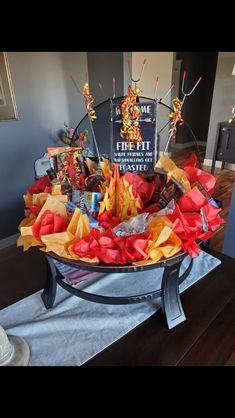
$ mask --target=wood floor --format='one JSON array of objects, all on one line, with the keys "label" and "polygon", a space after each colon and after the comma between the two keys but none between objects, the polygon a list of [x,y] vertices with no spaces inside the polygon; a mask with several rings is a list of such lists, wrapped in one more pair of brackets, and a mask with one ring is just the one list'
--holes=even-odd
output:
[{"label": "wood floor", "polygon": [[[223,205],[223,208],[221,212],[221,215],[226,221],[228,217],[229,209],[235,177],[235,171],[225,169],[223,170],[216,168],[215,172],[215,176],[217,180],[214,194],[213,195],[214,198],[221,201]],[[195,148],[182,150],[173,150],[172,157],[171,157],[177,165],[177,166],[182,167],[185,160],[188,158],[192,151],[195,151]],[[222,251],[223,245],[225,226],[224,226],[216,232],[210,242],[210,248],[218,251]],[[205,147],[199,147],[200,159],[203,164],[205,156]],[[210,167],[202,165],[202,169],[210,173]]]}]

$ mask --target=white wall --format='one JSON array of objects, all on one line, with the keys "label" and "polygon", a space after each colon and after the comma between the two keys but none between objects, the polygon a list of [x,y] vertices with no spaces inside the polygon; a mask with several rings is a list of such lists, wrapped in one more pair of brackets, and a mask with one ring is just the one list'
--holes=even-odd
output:
[{"label": "white wall", "polygon": [[123,95],[126,95],[128,91],[128,86],[132,84],[131,80],[130,71],[129,69],[128,60],[130,60],[130,70],[132,67],[132,53],[130,52],[123,52],[123,78],[124,90]]},{"label": "white wall", "polygon": [[[144,59],[147,59],[147,63],[145,65],[143,74],[139,83],[138,84],[143,91],[143,96],[154,98],[155,86],[156,77],[159,76],[158,93],[158,97],[161,98],[165,93],[171,84],[172,76],[173,52],[132,52],[132,70],[133,78],[136,79],[139,77]],[[170,96],[166,100],[166,104],[170,104]]]},{"label": "white wall", "polygon": [[[139,78],[143,62],[146,57],[147,61],[145,65],[143,74],[139,83],[138,84],[142,91],[141,95],[147,97],[154,98],[156,82],[156,77],[159,76],[158,91],[157,95],[158,99],[163,97],[172,84],[172,76],[174,53],[172,52],[132,52],[132,78],[136,79]],[[169,112],[170,113],[168,109],[159,105],[158,108],[159,112],[158,117],[158,130],[166,123]],[[163,150],[168,138],[168,128],[167,126],[160,136],[160,150]],[[171,104],[171,94],[164,101],[167,105]],[[176,96],[173,90],[172,96]]]},{"label": "white wall", "polygon": [[228,121],[231,116],[231,110],[235,105],[235,76],[232,76],[232,72],[235,61],[235,52],[219,52],[218,58],[214,90],[211,109],[209,129],[208,133],[206,155],[206,159],[212,159],[217,129],[217,125],[219,122]]}]

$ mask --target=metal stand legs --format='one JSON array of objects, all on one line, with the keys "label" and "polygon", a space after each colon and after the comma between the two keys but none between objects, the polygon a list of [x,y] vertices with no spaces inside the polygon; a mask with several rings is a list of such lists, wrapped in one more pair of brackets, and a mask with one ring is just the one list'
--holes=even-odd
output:
[{"label": "metal stand legs", "polygon": [[162,301],[163,309],[165,314],[168,327],[170,329],[182,322],[186,319],[182,306],[179,294],[179,273],[181,262],[176,264],[165,268],[162,280]]},{"label": "metal stand legs", "polygon": [[[57,285],[57,280],[60,285],[71,293],[81,298],[95,302],[113,304],[123,304],[143,302],[143,301],[150,300],[158,294],[162,296],[162,306],[165,314],[168,327],[170,329],[179,324],[186,319],[181,303],[179,292],[179,285],[185,276],[186,278],[186,271],[179,279],[179,273],[181,262],[166,266],[164,269],[161,288],[153,292],[147,294],[122,297],[112,297],[90,294],[81,290],[76,289],[62,281],[63,276],[56,268],[52,258],[50,256],[46,256],[47,266],[47,284],[41,296],[45,306],[48,309],[52,308],[55,300]],[[191,262],[187,270],[187,274],[191,270],[192,264]]]},{"label": "metal stand legs", "polygon": [[55,300],[56,294],[57,285],[56,278],[57,272],[52,258],[46,256],[47,266],[47,283],[45,288],[41,296],[45,306],[48,309],[52,308]]}]

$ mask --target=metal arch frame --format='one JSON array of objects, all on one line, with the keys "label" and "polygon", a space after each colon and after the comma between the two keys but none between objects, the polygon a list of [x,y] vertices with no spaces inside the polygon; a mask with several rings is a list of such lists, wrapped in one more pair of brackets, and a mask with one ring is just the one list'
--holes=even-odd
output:
[{"label": "metal arch frame", "polygon": [[[192,129],[186,120],[183,121],[185,125],[189,131],[195,143],[196,152],[198,158],[199,168],[201,168],[201,162],[198,144],[196,137]],[[162,103],[161,99],[157,101],[158,100],[149,97],[143,96],[137,96],[141,99],[144,99],[149,100],[158,104],[162,105],[167,108],[173,113],[174,109],[163,102]],[[103,101],[94,107],[94,110],[98,109],[99,107],[105,103],[110,103],[114,101],[123,99],[126,96],[118,96],[113,99],[109,98]],[[88,116],[86,113],[85,115],[80,121],[77,125],[74,131],[72,138],[71,144],[73,144],[78,128],[80,125]],[[156,132],[158,136],[168,123],[169,123],[171,119],[168,120],[168,121],[160,131],[160,132]]]},{"label": "metal arch frame", "polygon": [[[76,296],[89,301],[99,303],[117,305],[139,303],[148,301],[160,296],[162,301],[162,308],[165,314],[168,327],[170,329],[181,323],[186,319],[181,302],[179,292],[179,286],[185,279],[191,271],[193,264],[193,259],[191,259],[189,264],[184,273],[180,277],[179,274],[181,263],[188,254],[184,252],[171,258],[171,259],[149,265],[137,267],[133,266],[102,266],[92,265],[88,263],[74,262],[61,258],[49,253],[45,255],[47,264],[47,284],[41,296],[45,306],[48,309],[52,308],[55,300],[57,285],[58,284],[70,293]],[[109,273],[114,272],[138,272],[155,268],[164,267],[162,279],[161,288],[154,291],[141,294],[122,296],[106,296],[94,294],[75,288],[64,281],[64,277],[55,266],[53,258],[58,260],[63,263],[77,268],[92,271]],[[160,101],[143,96],[138,96],[142,99],[146,99],[166,107],[171,111],[174,111],[171,107]],[[200,157],[196,138],[192,130],[185,120],[185,124],[192,135],[195,142],[200,166],[201,166]],[[114,99],[107,99],[93,108],[96,109],[106,103],[111,103],[115,100],[119,100],[124,98],[124,96],[120,96]],[[87,113],[75,128],[72,139],[73,142],[79,126],[87,118]]]}]

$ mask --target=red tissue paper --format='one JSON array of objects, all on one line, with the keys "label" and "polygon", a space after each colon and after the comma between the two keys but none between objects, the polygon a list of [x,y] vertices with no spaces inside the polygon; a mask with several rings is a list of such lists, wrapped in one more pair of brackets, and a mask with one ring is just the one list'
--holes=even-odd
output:
[{"label": "red tissue paper", "polygon": [[46,192],[44,193],[51,193],[51,189],[50,180],[48,176],[46,175],[37,180],[28,188],[28,192],[32,195],[33,194]]},{"label": "red tissue paper", "polygon": [[106,230],[105,232],[101,232],[97,229],[93,228],[88,236],[84,239],[77,238],[72,248],[75,253],[81,257],[87,257],[91,258],[98,257],[99,259],[107,264],[118,264],[123,265],[135,261],[144,260],[148,258],[148,256],[145,252],[149,242],[150,234],[146,232],[125,237],[117,237],[111,229]]},{"label": "red tissue paper", "polygon": [[41,236],[60,232],[63,232],[67,230],[68,223],[66,219],[62,217],[58,214],[56,214],[48,210],[49,211],[45,211],[40,221],[35,222],[32,226],[32,231],[33,235],[36,239],[40,240]]}]

